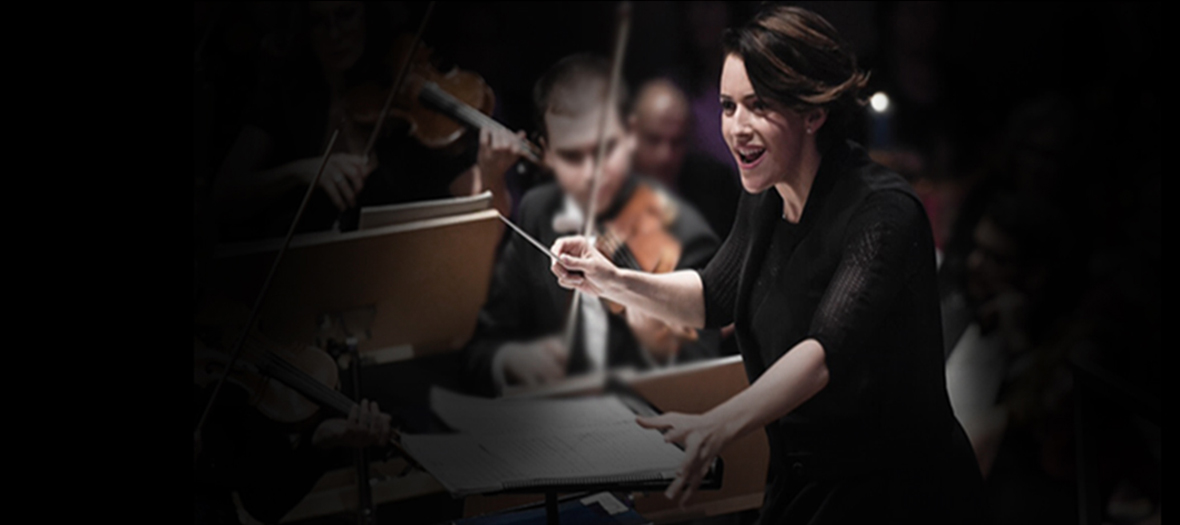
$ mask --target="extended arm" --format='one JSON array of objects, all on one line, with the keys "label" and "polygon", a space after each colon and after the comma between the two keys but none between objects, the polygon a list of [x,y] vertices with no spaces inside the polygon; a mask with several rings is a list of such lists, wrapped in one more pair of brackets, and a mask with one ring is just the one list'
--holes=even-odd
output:
[{"label": "extended arm", "polygon": [[664,494],[670,499],[679,499],[681,506],[690,498],[707,472],[713,460],[725,445],[742,436],[788,414],[823,389],[828,384],[828,373],[823,346],[813,338],[799,343],[777,361],[748,388],[704,414],[694,415],[671,413],[651,418],[638,418],[639,425],[649,428],[668,430],[664,440],[682,444],[686,451],[686,457],[676,478]]},{"label": "extended arm", "polygon": [[630,308],[638,309],[667,322],[698,328],[705,327],[705,309],[701,279],[696,271],[686,270],[657,274],[618,268],[589,243],[585,237],[567,237],[558,240],[551,249],[558,257],[551,268],[563,287],[578,290],[596,297],[603,297]]}]

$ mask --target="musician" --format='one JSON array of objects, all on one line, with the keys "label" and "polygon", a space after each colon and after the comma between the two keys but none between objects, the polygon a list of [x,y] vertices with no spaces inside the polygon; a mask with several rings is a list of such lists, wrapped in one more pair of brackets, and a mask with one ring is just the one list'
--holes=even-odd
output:
[{"label": "musician", "polygon": [[[630,308],[620,315],[611,314],[599,300],[582,300],[572,349],[564,347],[563,330],[573,294],[560,288],[548,271],[549,258],[518,235],[512,235],[499,255],[488,299],[480,314],[476,333],[466,351],[466,374],[471,390],[490,395],[510,385],[537,385],[592,370],[628,365],[640,368],[717,355],[718,335],[715,331],[702,331],[695,342],[676,337],[672,328]],[[718,247],[720,241],[697,211],[655,183],[631,172],[635,137],[623,128],[622,96],[616,96],[617,105],[608,109],[603,102],[611,80],[608,61],[588,55],[573,55],[560,60],[538,80],[533,94],[545,165],[553,171],[556,180],[531,189],[522,199],[517,216],[517,225],[546,246],[559,236],[581,231],[590,197],[602,113],[607,112],[607,124],[601,139],[607,146],[593,214],[600,229],[608,229],[632,198],[649,191],[658,196],[668,219],[665,228],[682,249],[676,268],[702,268]]]},{"label": "musician", "polygon": [[299,231],[327,230],[338,224],[342,230],[355,229],[359,206],[396,203],[479,193],[487,189],[493,190],[495,205],[506,214],[512,208],[502,177],[520,154],[519,142],[506,132],[486,130],[468,134],[464,151],[430,149],[408,136],[394,121],[385,127],[392,137],[378,141],[374,153],[361,157],[372,128],[357,125],[347,111],[347,96],[355,86],[380,80],[388,86],[397,74],[385,61],[393,43],[389,16],[380,2],[309,2],[292,5],[292,25],[297,28],[289,38],[278,32],[266,47],[274,56],[262,68],[255,102],[245,117],[245,123],[216,176],[213,193],[223,240],[279,236],[286,232],[307,188],[313,180],[334,129],[342,132],[299,226]]},{"label": "musician", "polygon": [[[304,497],[326,470],[334,466],[335,450],[345,447],[359,448],[387,444],[391,436],[391,416],[382,412],[376,402],[361,400],[346,417],[322,418],[302,429],[289,429],[269,419],[248,403],[246,390],[228,382],[219,395],[206,424],[195,441],[196,462],[194,466],[195,523],[223,524],[240,523],[230,495],[237,491],[243,507],[253,518],[264,523],[276,523]],[[204,409],[212,388],[195,388],[195,404],[198,414]]]},{"label": "musician", "polygon": [[659,318],[698,327],[736,323],[736,334],[751,386],[703,415],[669,414],[638,420],[642,426],[665,430],[665,439],[685,445],[687,457],[666,495],[685,503],[722,447],[746,433],[765,427],[770,447],[769,480],[760,519],[765,523],[983,522],[982,480],[968,441],[951,410],[945,382],[932,233],[923,208],[906,181],[871,161],[861,146],[847,140],[849,116],[862,108],[858,94],[867,78],[834,28],[817,14],[798,8],[767,5],[748,23],[727,32],[723,44],[726,56],[720,83],[723,135],[738,165],[744,190],[734,226],[720,251],[705,269],[649,275],[618,268],[582,237],[562,238],[551,249],[560,256],[551,267],[563,287],[610,299]]},{"label": "musician", "polygon": [[628,118],[628,126],[636,138],[634,167],[637,172],[653,177],[694,206],[708,221],[712,229],[720,236],[726,236],[732,224],[740,191],[733,168],[718,162],[706,154],[690,151],[690,142],[694,125],[693,116],[687,95],[670,80],[658,78],[644,83],[637,91],[636,99]]}]

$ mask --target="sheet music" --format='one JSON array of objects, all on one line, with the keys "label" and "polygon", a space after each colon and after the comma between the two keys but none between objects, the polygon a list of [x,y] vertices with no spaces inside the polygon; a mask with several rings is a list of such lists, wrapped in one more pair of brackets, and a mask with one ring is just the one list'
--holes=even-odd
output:
[{"label": "sheet music", "polygon": [[491,209],[492,194],[489,190],[477,195],[452,197],[388,205],[362,207],[360,214],[358,229],[362,230],[409,222],[462,214]]},{"label": "sheet music", "polygon": [[450,426],[462,430],[461,434],[403,436],[403,443],[413,456],[449,490],[460,495],[499,490],[506,484],[523,485],[559,481],[573,483],[590,478],[600,479],[626,475],[641,475],[657,479],[671,479],[683,458],[683,450],[664,441],[661,432],[640,427],[635,421],[635,415],[616,396],[552,400],[493,400],[460,395],[438,389],[431,392],[433,410]]},{"label": "sheet music", "polygon": [[511,463],[506,463],[482,448],[475,437],[467,435],[418,435],[402,434],[402,444],[414,457],[419,463],[423,464],[434,477],[452,493],[463,494],[489,492],[501,489],[504,479],[523,479],[524,475],[514,468]]},{"label": "sheet music", "polygon": [[518,399],[514,400],[492,399],[463,395],[436,387],[431,390],[431,408],[450,427],[462,432],[489,436],[509,433],[532,435],[557,432],[564,433],[586,428],[621,426],[637,426],[634,413],[615,396],[601,396],[566,399]]},{"label": "sheet music", "polygon": [[629,473],[674,471],[679,465],[684,453],[676,447],[665,442],[658,431],[644,429],[633,422],[629,425],[582,429],[570,432],[533,436],[512,435],[494,436],[480,439],[481,444],[493,455],[510,463],[527,479],[556,479],[572,477],[595,477]]}]

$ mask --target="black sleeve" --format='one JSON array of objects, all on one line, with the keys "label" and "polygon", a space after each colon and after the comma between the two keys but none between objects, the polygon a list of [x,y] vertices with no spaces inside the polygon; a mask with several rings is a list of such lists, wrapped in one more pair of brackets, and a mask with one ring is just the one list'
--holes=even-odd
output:
[{"label": "black sleeve", "polygon": [[[702,269],[715,257],[721,242],[706,220],[697,209],[681,200],[681,209],[675,226],[676,234],[683,247],[676,269]],[[697,330],[697,340],[683,343],[677,358],[679,362],[684,362],[714,358],[721,356],[721,340],[720,333],[714,329]]]},{"label": "black sleeve", "polygon": [[532,302],[526,297],[529,289],[522,256],[530,248],[519,246],[525,242],[520,236],[509,233],[512,237],[504,246],[497,259],[487,301],[479,313],[475,333],[464,351],[464,375],[469,389],[472,393],[490,396],[497,394],[492,369],[492,363],[496,352],[504,342],[519,338],[527,319],[531,319],[530,308]]},{"label": "black sleeve", "polygon": [[675,269],[703,269],[715,255],[721,243],[719,239],[700,212],[685,201],[678,199],[677,204],[679,210],[676,220],[673,225],[673,233],[681,245],[681,254]]},{"label": "black sleeve", "polygon": [[739,275],[749,242],[751,217],[755,209],[753,196],[743,192],[739,205],[735,223],[728,236],[717,253],[705,268],[699,272],[702,283],[705,306],[705,326],[709,328],[720,328],[733,322]]},{"label": "black sleeve", "polygon": [[823,347],[830,368],[838,367],[851,360],[855,349],[865,347],[867,337],[876,331],[883,319],[888,317],[896,296],[904,284],[921,265],[916,258],[923,256],[922,233],[929,231],[929,225],[921,205],[910,196],[898,191],[884,191],[870,196],[852,218],[843,237],[842,256],[833,277],[814,314],[808,336],[819,341]]},{"label": "black sleeve", "polygon": [[[487,299],[478,316],[476,328],[472,338],[463,351],[464,378],[471,393],[488,396],[497,395],[492,369],[493,359],[500,346],[507,342],[528,339],[540,336],[549,328],[541,312],[552,303],[547,299],[546,284],[556,279],[549,272],[550,259],[532,246],[521,236],[509,230],[505,230],[506,240],[497,256]],[[546,242],[547,237],[541,234],[550,213],[556,187],[542,187],[529,192],[522,199],[517,216],[517,224],[536,239]]]}]

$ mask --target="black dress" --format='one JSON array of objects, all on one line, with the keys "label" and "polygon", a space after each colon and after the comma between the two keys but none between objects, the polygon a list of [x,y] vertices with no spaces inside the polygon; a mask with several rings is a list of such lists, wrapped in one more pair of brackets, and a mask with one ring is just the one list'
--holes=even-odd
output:
[{"label": "black dress", "polygon": [[823,346],[830,379],[826,388],[792,412],[766,426],[770,447],[769,478],[761,518],[763,523],[918,522],[983,522],[981,493],[982,480],[969,443],[951,409],[945,384],[939,304],[931,230],[922,206],[904,179],[872,162],[859,146],[851,142],[834,146],[826,153],[798,224],[782,220],[782,200],[776,191],[742,195],[734,227],[715,259],[701,273],[709,328],[735,321],[737,339],[751,383],[797,343],[812,337]]}]

